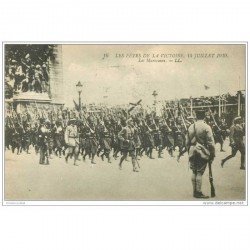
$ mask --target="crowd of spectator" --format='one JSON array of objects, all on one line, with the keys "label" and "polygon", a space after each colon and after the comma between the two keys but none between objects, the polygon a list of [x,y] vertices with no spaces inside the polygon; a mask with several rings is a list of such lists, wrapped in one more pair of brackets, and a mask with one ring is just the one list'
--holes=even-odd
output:
[{"label": "crowd of spectator", "polygon": [[53,61],[53,45],[24,45],[5,45],[5,94],[7,98],[11,98],[15,94],[22,92],[32,91],[38,93],[49,92],[49,65],[48,65],[50,57]]}]

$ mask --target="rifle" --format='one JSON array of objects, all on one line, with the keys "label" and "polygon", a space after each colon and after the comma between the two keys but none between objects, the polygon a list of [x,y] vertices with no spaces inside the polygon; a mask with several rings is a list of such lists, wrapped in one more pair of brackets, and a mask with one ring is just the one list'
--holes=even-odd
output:
[{"label": "rifle", "polygon": [[173,116],[172,111],[170,107],[168,105],[167,107],[167,111],[168,109],[171,116],[172,120],[173,119],[175,127],[176,127],[178,132],[181,132],[178,127],[176,123],[174,115]]},{"label": "rifle", "polygon": [[211,197],[215,197],[215,190],[213,182],[212,169],[212,165],[210,164],[212,164],[210,160],[209,162],[209,180],[211,188]]},{"label": "rifle", "polygon": [[18,116],[18,115],[15,110],[14,110],[17,121],[21,128],[22,128],[23,132],[25,132],[23,125],[22,117],[20,113],[20,122]]},{"label": "rifle", "polygon": [[82,117],[85,121],[86,126],[89,128],[91,133],[95,133],[91,128],[88,123],[87,119],[83,113],[81,111],[81,119]]},{"label": "rifle", "polygon": [[211,115],[214,123],[216,127],[220,130],[222,130],[220,128],[215,120],[215,119],[210,108],[209,109],[210,115]]},{"label": "rifle", "polygon": [[11,124],[14,129],[15,133],[17,133],[17,131],[15,127],[14,123],[11,119],[11,116],[9,120],[11,123]]},{"label": "rifle", "polygon": [[184,124],[185,132],[188,130],[184,119],[182,114],[180,114],[183,124]]}]

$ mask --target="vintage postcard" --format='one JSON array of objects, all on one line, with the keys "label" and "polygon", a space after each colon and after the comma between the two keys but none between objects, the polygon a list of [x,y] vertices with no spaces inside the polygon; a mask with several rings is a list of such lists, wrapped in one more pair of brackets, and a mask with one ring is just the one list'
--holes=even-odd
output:
[{"label": "vintage postcard", "polygon": [[165,43],[159,44],[105,43],[87,44],[3,43],[4,55],[4,170],[3,205],[59,204],[107,204],[206,205],[246,205],[246,171],[247,167],[246,150],[246,131],[247,43]]}]

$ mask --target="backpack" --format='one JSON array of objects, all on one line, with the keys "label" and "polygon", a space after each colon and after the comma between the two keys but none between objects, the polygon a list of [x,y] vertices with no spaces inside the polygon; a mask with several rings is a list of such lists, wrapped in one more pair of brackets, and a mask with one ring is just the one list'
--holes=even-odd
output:
[{"label": "backpack", "polygon": [[[195,135],[194,136],[196,140],[195,144],[191,145],[189,149],[189,159],[191,159],[198,156],[202,159],[208,161],[210,160],[210,151],[201,143],[199,141],[196,134],[195,123],[194,126],[194,131]],[[188,138],[189,136],[189,131],[188,133]]]}]

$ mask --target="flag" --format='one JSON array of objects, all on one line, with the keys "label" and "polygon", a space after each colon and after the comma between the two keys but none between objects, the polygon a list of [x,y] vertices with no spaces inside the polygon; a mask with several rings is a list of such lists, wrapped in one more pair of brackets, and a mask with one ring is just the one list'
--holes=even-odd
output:
[{"label": "flag", "polygon": [[204,85],[205,90],[208,90],[210,87],[206,85]]}]

